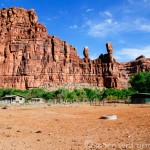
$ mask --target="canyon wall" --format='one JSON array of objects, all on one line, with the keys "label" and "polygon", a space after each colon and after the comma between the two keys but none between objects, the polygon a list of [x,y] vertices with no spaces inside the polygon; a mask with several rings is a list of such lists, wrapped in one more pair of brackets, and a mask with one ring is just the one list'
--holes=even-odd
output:
[{"label": "canyon wall", "polygon": [[43,87],[49,89],[56,86],[60,85],[64,86],[72,83],[78,85],[87,85],[95,86],[111,88],[116,88],[120,89],[129,86],[128,81],[130,76],[141,71],[150,71],[150,59],[142,56],[133,61],[125,63],[121,63],[117,62],[113,57],[113,47],[111,43],[107,43],[106,46],[107,54],[102,54],[96,59],[92,61],[89,57],[89,51],[88,47],[84,47],[83,54],[85,58],[80,58],[77,54],[77,50],[73,46],[62,40],[54,36],[48,35],[47,31],[45,26],[38,22],[38,18],[36,14],[33,9],[29,10],[25,10],[24,8],[14,8],[5,9],[0,10],[0,87],[3,88],[30,89],[30,88]]}]

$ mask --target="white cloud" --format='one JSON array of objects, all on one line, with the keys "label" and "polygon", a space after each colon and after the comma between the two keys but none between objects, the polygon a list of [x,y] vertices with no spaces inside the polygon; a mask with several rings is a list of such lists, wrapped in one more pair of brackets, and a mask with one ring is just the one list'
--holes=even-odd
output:
[{"label": "white cloud", "polygon": [[139,18],[135,20],[134,19],[131,23],[130,21],[130,25],[132,22],[133,26],[132,28],[135,30],[140,31],[150,32],[150,21],[145,18]]},{"label": "white cloud", "polygon": [[111,17],[112,17],[112,15],[109,11],[105,11],[103,12],[98,13],[102,16]]},{"label": "white cloud", "polygon": [[128,0],[127,3],[126,7],[123,7],[126,9],[123,10],[122,8],[122,10],[126,12],[138,14],[138,12],[142,12],[141,13],[140,15],[144,13],[149,11],[150,4],[150,0]]},{"label": "white cloud", "polygon": [[77,29],[79,27],[77,25],[73,25],[68,28],[72,29]]},{"label": "white cloud", "polygon": [[86,10],[87,13],[93,11],[93,10],[94,9],[90,8]]},{"label": "white cloud", "polygon": [[88,18],[88,19],[83,26],[85,26],[88,34],[93,36],[96,37],[103,37],[110,36],[110,33],[113,37],[114,36],[117,34],[123,34],[128,33],[130,34],[135,33],[139,33],[141,32],[146,33],[150,33],[150,20],[148,16],[149,16],[150,12],[149,6],[150,2],[150,0],[128,0],[124,3],[120,4],[120,6],[112,8],[111,12],[107,10],[99,12],[99,18],[97,18],[97,16],[93,18]]},{"label": "white cloud", "polygon": [[147,58],[150,58],[150,45],[148,46],[147,46],[143,48],[138,48],[140,49],[136,48],[124,48],[120,50],[116,51],[115,52],[114,57],[117,61],[122,62],[134,60],[141,55],[143,55]]},{"label": "white cloud", "polygon": [[112,19],[111,19],[104,20],[108,23],[111,24],[112,23]]},{"label": "white cloud", "polygon": [[140,18],[132,20],[128,19],[129,20],[115,20],[111,18],[112,19],[108,19],[98,22],[97,22],[94,20],[88,20],[85,24],[88,28],[88,34],[93,36],[96,37],[102,37],[112,34],[110,35],[115,35],[119,33],[130,33],[135,31],[138,32],[143,32],[147,33],[150,32],[150,21],[142,18]]},{"label": "white cloud", "polygon": [[146,24],[141,24],[140,29],[144,31],[150,32],[150,23]]},{"label": "white cloud", "polygon": [[108,19],[103,22],[95,23],[91,21],[90,20],[86,22],[86,25],[89,27],[88,34],[93,36],[96,37],[103,37],[111,33],[115,33],[117,29],[118,27],[118,29],[120,28],[118,22],[112,20],[112,19]]}]

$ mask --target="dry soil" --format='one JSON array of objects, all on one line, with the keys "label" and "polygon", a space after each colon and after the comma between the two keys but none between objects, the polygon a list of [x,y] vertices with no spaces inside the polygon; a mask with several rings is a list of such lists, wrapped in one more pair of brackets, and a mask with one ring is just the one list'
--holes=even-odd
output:
[{"label": "dry soil", "polygon": [[[65,106],[61,107],[35,106],[10,107],[7,109],[0,109],[0,150],[79,150],[86,149],[84,150],[93,149],[101,150],[109,149],[107,150],[116,149],[131,149],[135,150],[140,149],[150,150],[150,105],[129,105],[106,106],[90,106],[85,105],[81,106]],[[108,114],[113,114],[117,115],[118,119],[113,121],[111,120],[107,120],[99,119],[102,115],[106,115]]]}]

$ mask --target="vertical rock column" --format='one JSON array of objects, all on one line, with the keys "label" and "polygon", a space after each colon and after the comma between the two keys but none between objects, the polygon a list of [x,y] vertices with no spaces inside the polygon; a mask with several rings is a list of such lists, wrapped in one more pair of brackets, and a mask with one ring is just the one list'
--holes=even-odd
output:
[{"label": "vertical rock column", "polygon": [[108,70],[110,74],[110,78],[109,82],[111,82],[110,85],[110,87],[115,88],[117,88],[118,87],[117,82],[118,78],[117,80],[118,76],[118,73],[117,75],[118,71],[117,69],[116,71],[114,66],[115,64],[113,57],[113,48],[112,43],[108,43],[110,42],[106,43],[106,46],[108,54],[108,62],[109,60],[108,65]]},{"label": "vertical rock column", "polygon": [[90,58],[89,57],[89,50],[87,46],[85,46],[84,49],[83,54],[86,59]]},{"label": "vertical rock column", "polygon": [[65,54],[66,61],[70,60],[69,59],[70,52],[70,48],[67,42],[64,42],[64,46]]},{"label": "vertical rock column", "polygon": [[113,62],[113,48],[112,43],[108,42],[109,43],[106,43],[107,52],[108,52],[109,61],[112,62]]}]

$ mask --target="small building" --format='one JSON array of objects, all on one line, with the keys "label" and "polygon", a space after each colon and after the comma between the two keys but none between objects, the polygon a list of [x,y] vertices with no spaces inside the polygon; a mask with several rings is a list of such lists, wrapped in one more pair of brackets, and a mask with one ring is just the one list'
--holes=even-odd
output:
[{"label": "small building", "polygon": [[30,102],[35,103],[44,103],[44,100],[41,98],[31,98]]},{"label": "small building", "polygon": [[150,103],[150,93],[136,93],[138,94],[133,94],[131,97],[131,103],[134,104],[141,104]]},{"label": "small building", "polygon": [[25,98],[21,96],[17,95],[7,95],[1,98],[3,99],[1,101],[4,103],[11,103],[15,104],[16,103],[23,104],[25,102]]}]

